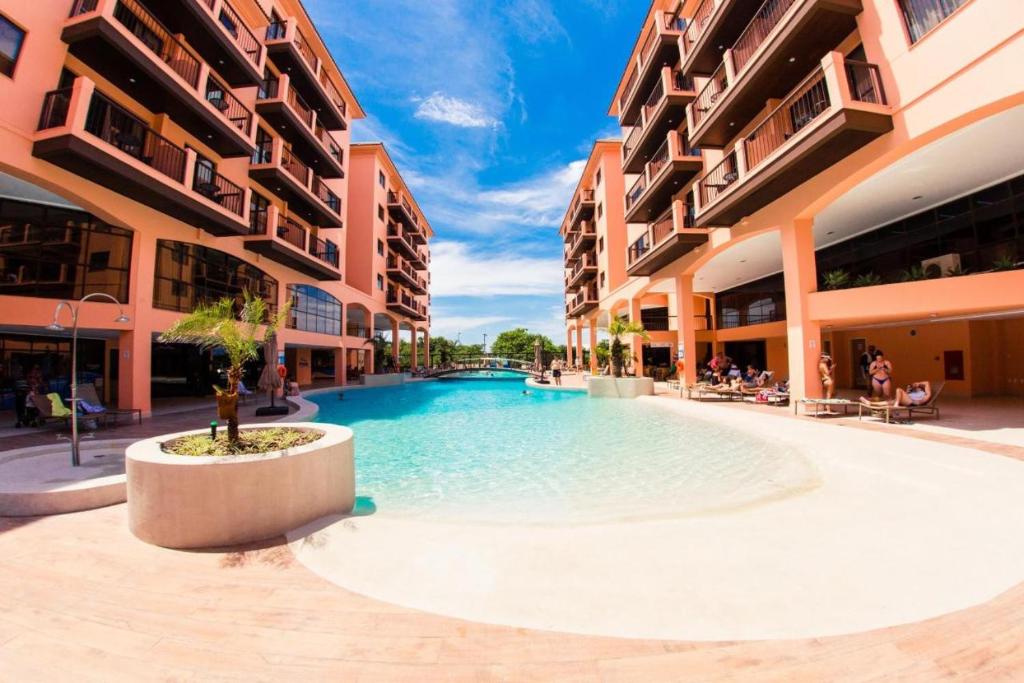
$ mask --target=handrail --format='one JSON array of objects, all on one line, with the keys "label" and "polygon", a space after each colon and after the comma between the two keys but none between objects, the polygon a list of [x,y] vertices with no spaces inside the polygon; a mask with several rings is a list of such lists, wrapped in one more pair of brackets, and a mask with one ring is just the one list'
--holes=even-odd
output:
[{"label": "handrail", "polygon": [[667,164],[670,158],[669,151],[669,138],[667,137],[652,155],[648,163],[648,178],[653,179],[659,175],[661,171]]},{"label": "handrail", "polygon": [[735,73],[740,73],[754,53],[772,31],[779,23],[781,19],[796,0],[765,0],[733,45],[732,54]]},{"label": "handrail", "polygon": [[305,101],[293,86],[289,86],[288,91],[286,95],[286,99],[289,105],[295,112],[308,128],[312,128],[313,124],[313,110]]},{"label": "handrail", "polygon": [[313,190],[317,197],[335,213],[340,215],[341,209],[341,200],[327,187],[322,178],[315,176]]},{"label": "handrail", "polygon": [[278,224],[276,230],[276,234],[278,238],[294,246],[302,251],[306,250],[307,229],[285,216],[279,216]]},{"label": "handrail", "polygon": [[319,141],[325,146],[329,155],[337,161],[339,165],[343,165],[344,157],[342,148],[336,143],[329,133],[319,121],[318,121],[314,132]]},{"label": "handrail", "polygon": [[628,159],[632,152],[635,148],[644,129],[639,123],[633,127],[630,133],[626,138],[623,144],[623,157]]},{"label": "handrail", "polygon": [[330,100],[339,110],[343,116],[347,116],[347,105],[346,101],[342,96],[337,88],[331,80],[326,70],[322,70],[320,76],[320,82],[327,93]]},{"label": "handrail", "polygon": [[133,34],[155,55],[191,86],[197,89],[199,84],[200,60],[190,48],[178,38],[136,0],[117,0],[113,14],[114,18]]},{"label": "handrail", "polygon": [[315,71],[317,62],[315,54],[312,48],[300,30],[296,27],[294,42],[299,52],[307,63],[309,67]]},{"label": "handrail", "polygon": [[649,114],[660,102],[665,96],[665,90],[662,78],[658,78],[650,93],[644,103],[644,110],[649,120]]},{"label": "handrail", "polygon": [[853,100],[867,103],[885,105],[887,102],[878,65],[866,62],[853,60],[845,60],[845,72]]},{"label": "handrail", "polygon": [[73,87],[67,87],[48,92],[45,96],[38,126],[39,131],[60,127],[66,125]]},{"label": "handrail", "polygon": [[647,36],[640,52],[641,58],[641,64],[646,65],[648,59],[655,46],[656,39],[658,34],[656,26],[652,25],[648,32]]},{"label": "handrail", "polygon": [[252,112],[233,94],[229,88],[218,80],[212,72],[208,75],[205,91],[205,98],[230,122],[245,135],[249,135],[253,118]]},{"label": "handrail", "polygon": [[736,154],[734,149],[723,158],[721,162],[707,172],[698,182],[702,207],[706,206],[715,199],[731,185],[738,180],[738,170]]},{"label": "handrail", "polygon": [[714,0],[703,0],[696,9],[692,18],[688,26],[683,35],[684,43],[687,54],[700,38],[708,20],[715,10],[715,4]]},{"label": "handrail", "polygon": [[[253,64],[258,65],[262,49],[261,42],[240,17],[237,11],[225,0],[221,4],[221,10],[218,18],[220,23],[235,40],[236,44]],[[206,0],[209,7],[213,9],[213,0]]]},{"label": "handrail", "polygon": [[625,198],[626,208],[628,210],[640,199],[646,190],[647,186],[647,178],[646,173],[641,173],[638,179],[627,193]]},{"label": "handrail", "polygon": [[727,72],[726,74],[724,61],[716,69],[710,77],[704,87],[693,102],[692,109],[695,126],[699,124],[714,105],[720,96],[729,86]]},{"label": "handrail", "polygon": [[635,65],[634,65],[619,100],[620,112],[621,117],[621,109],[625,107],[625,104],[629,97],[639,77],[639,68]]},{"label": "handrail", "polygon": [[310,169],[302,161],[297,158],[291,150],[287,148],[282,148],[281,165],[288,173],[301,182],[304,186],[308,185],[310,174]]},{"label": "handrail", "polygon": [[823,70],[819,66],[810,74],[756,127],[743,140],[747,168],[748,172],[758,166],[764,159],[781,146],[791,137],[828,109],[831,103]]},{"label": "handrail", "polygon": [[651,247],[655,247],[662,242],[675,231],[673,212],[673,208],[671,206],[653,221],[648,224],[648,229],[651,236]]},{"label": "handrail", "polygon": [[310,240],[309,253],[315,258],[331,265],[336,268],[339,266],[339,254],[337,246],[333,241],[322,239],[316,236],[311,235]]},{"label": "handrail", "polygon": [[630,266],[643,258],[650,249],[649,242],[649,236],[648,232],[644,232],[641,236],[636,239],[628,248],[627,253],[627,261]]},{"label": "handrail", "polygon": [[244,193],[243,188],[235,184],[217,172],[211,162],[197,159],[194,166],[193,187],[194,191],[239,216],[243,216],[243,203]]}]

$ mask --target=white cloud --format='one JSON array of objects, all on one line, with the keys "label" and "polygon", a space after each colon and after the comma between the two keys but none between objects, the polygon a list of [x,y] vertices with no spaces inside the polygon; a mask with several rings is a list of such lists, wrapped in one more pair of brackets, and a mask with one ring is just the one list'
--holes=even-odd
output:
[{"label": "white cloud", "polygon": [[483,249],[472,252],[467,244],[455,241],[439,241],[431,245],[431,292],[434,299],[446,297],[524,296],[560,293],[564,287],[562,258],[532,258],[513,253],[492,253]]},{"label": "white cloud", "polygon": [[496,119],[488,115],[481,106],[455,97],[448,96],[440,92],[435,92],[428,97],[419,101],[419,105],[415,113],[416,118],[446,123],[459,127],[472,128],[496,128],[499,124]]},{"label": "white cloud", "polygon": [[431,329],[431,335],[454,337],[461,333],[506,322],[511,319],[504,316],[448,316],[441,312],[432,312]]}]

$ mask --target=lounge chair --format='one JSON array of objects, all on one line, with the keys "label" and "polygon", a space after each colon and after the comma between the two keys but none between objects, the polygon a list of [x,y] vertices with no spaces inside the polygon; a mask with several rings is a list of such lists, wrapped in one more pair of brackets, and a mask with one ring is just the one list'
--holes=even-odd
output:
[{"label": "lounge chair", "polygon": [[885,422],[890,423],[894,415],[906,414],[907,419],[912,419],[915,412],[932,415],[937,419],[941,418],[937,402],[945,384],[943,380],[932,385],[932,394],[930,399],[922,405],[900,406],[884,401],[872,401],[861,399],[858,416],[861,420],[865,408],[875,412],[884,413]]},{"label": "lounge chair", "polygon": [[111,422],[116,423],[117,418],[121,416],[128,416],[130,421],[137,416],[140,425],[142,422],[142,410],[133,408],[125,409],[110,408],[104,405],[99,396],[94,384],[91,383],[78,386],[78,397],[95,406],[103,407],[102,415],[106,416],[107,422]]},{"label": "lounge chair", "polygon": [[250,398],[254,393],[245,386],[243,381],[239,381],[238,388],[238,393],[240,402],[244,402]]},{"label": "lounge chair", "polygon": [[68,425],[72,414],[70,409],[65,406],[58,393],[51,393],[46,395],[36,394],[33,397],[33,404],[38,412],[37,422],[43,425],[49,422],[57,422]]}]

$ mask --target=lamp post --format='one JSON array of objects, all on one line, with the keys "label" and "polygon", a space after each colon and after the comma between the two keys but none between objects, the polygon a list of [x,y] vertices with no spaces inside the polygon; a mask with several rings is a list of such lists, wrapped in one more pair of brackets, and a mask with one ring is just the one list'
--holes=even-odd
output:
[{"label": "lamp post", "polygon": [[69,310],[72,322],[72,347],[71,354],[72,358],[71,377],[71,419],[72,431],[71,446],[72,466],[76,467],[80,466],[77,399],[77,354],[78,320],[81,305],[87,301],[98,298],[105,298],[118,305],[119,314],[114,323],[127,323],[130,319],[124,312],[120,302],[111,295],[104,293],[92,293],[84,296],[75,304],[65,300],[60,301],[55,308],[53,320],[45,329],[56,332],[65,331],[65,327],[58,322],[61,311],[65,308]]}]

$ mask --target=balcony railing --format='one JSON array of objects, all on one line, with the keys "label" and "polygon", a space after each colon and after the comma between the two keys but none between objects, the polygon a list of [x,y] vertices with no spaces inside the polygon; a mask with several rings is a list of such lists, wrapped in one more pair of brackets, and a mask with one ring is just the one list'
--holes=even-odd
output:
[{"label": "balcony railing", "polygon": [[313,126],[314,115],[313,110],[298,93],[294,87],[289,87],[286,97],[287,102],[307,127],[312,128]]},{"label": "balcony railing", "polygon": [[620,109],[624,109],[629,97],[639,78],[640,73],[638,67],[634,66],[627,81],[619,100]]},{"label": "balcony railing", "polygon": [[[134,0],[118,0],[112,15],[143,43],[147,48],[191,86],[197,89],[199,84],[200,61],[190,48],[178,39],[140,4]],[[72,16],[93,10],[97,2],[93,1],[76,3]]]},{"label": "balcony railing", "polygon": [[317,197],[335,213],[340,215],[341,211],[341,200],[329,189],[321,178],[315,177],[313,190]]},{"label": "balcony railing", "polygon": [[[262,44],[250,28],[245,24],[231,5],[226,1],[221,3],[221,7],[218,19],[221,24],[234,39],[237,46],[248,58],[254,64],[259,64],[262,48]],[[212,11],[214,5],[214,0],[204,0]]]},{"label": "balcony railing", "polygon": [[628,247],[627,254],[627,265],[631,265],[644,257],[651,248],[649,233],[645,232]]},{"label": "balcony railing", "polygon": [[73,87],[67,87],[52,91],[46,94],[39,121],[38,130],[46,130],[66,125]]},{"label": "balcony railing", "polygon": [[696,9],[692,18],[686,30],[683,35],[683,39],[686,52],[689,53],[694,45],[699,39],[709,19],[713,13],[716,5],[714,0],[703,0]]},{"label": "balcony railing", "polygon": [[283,21],[276,21],[269,24],[266,29],[265,36],[266,41],[284,39],[287,33],[287,23]]},{"label": "balcony railing", "polygon": [[194,167],[193,190],[210,200],[219,204],[238,216],[243,216],[243,207],[244,193],[243,188],[231,182],[217,172],[209,161],[197,160]]},{"label": "balcony railing", "polygon": [[317,60],[314,52],[308,41],[299,29],[296,27],[294,42],[295,46],[300,54],[312,70],[316,71]]},{"label": "balcony railing", "polygon": [[698,182],[702,207],[706,206],[739,179],[736,154],[733,150],[718,164],[707,172]]},{"label": "balcony railing", "polygon": [[318,237],[312,236],[310,241],[309,252],[312,256],[336,268],[339,267],[339,251],[337,246],[333,241],[322,239]]},{"label": "balcony railing", "polygon": [[310,169],[301,161],[287,148],[282,148],[281,165],[288,173],[301,182],[304,186],[308,186],[310,175]]},{"label": "balcony railing", "polygon": [[652,155],[648,163],[648,176],[652,179],[656,177],[666,165],[670,159],[669,140],[666,136],[666,138],[656,151]]},{"label": "balcony railing", "polygon": [[593,203],[595,199],[595,194],[593,189],[585,189],[577,196],[573,204],[571,214],[575,215],[580,208],[583,202]]},{"label": "balcony railing", "polygon": [[331,80],[326,70],[322,70],[320,76],[320,83],[324,88],[329,98],[340,111],[343,116],[347,115],[347,103]]},{"label": "balcony railing", "polygon": [[630,133],[626,138],[623,144],[623,158],[627,160],[639,142],[642,136],[644,128],[639,122],[632,129]]},{"label": "balcony railing", "polygon": [[752,56],[796,0],[766,0],[760,7],[732,47],[732,55],[735,73],[740,73],[749,61]]},{"label": "balcony railing", "polygon": [[342,149],[329,134],[322,124],[321,125],[318,120],[315,131],[315,134],[318,139],[326,148],[330,156],[336,160],[339,164],[343,165],[344,158]]},{"label": "balcony railing", "polygon": [[302,251],[306,251],[307,230],[302,226],[288,218],[283,216],[279,218],[276,230],[276,234],[278,238]]},{"label": "balcony railing", "polygon": [[[670,207],[654,220],[648,223],[646,231],[630,245],[627,251],[627,265],[631,266],[642,258],[650,251],[663,242],[676,231],[673,212],[674,208]],[[688,208],[683,213],[683,228],[692,228],[694,224],[692,210]]]},{"label": "balcony railing", "polygon": [[831,103],[823,70],[818,68],[743,140],[747,170],[753,170],[767,157],[803,128],[829,109]]},{"label": "balcony railing", "polygon": [[879,69],[877,65],[865,62],[850,60],[845,60],[845,71],[851,94],[853,100],[867,103],[883,105],[887,104]]},{"label": "balcony railing", "polygon": [[626,209],[629,210],[632,206],[636,204],[646,191],[648,183],[646,172],[640,174],[640,176],[628,192],[625,199]]},{"label": "balcony railing", "polygon": [[252,112],[233,95],[229,88],[217,80],[211,72],[207,79],[205,97],[229,122],[246,136],[249,135],[253,118]]},{"label": "balcony railing", "polygon": [[724,61],[709,78],[708,82],[698,95],[692,106],[694,125],[698,125],[712,108],[729,85]]}]

